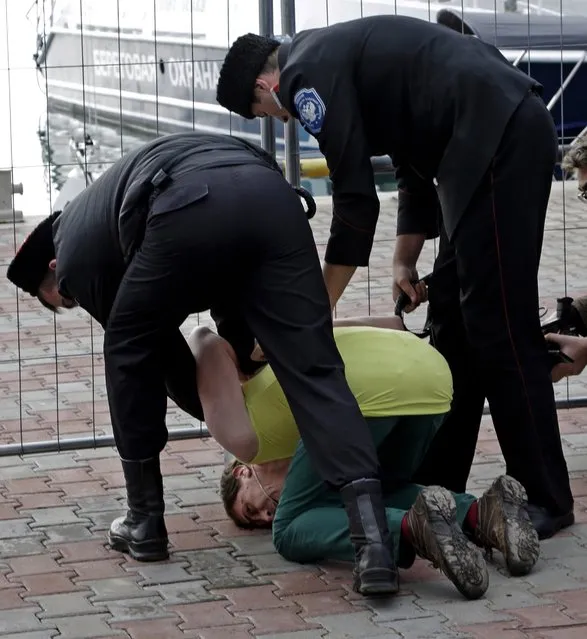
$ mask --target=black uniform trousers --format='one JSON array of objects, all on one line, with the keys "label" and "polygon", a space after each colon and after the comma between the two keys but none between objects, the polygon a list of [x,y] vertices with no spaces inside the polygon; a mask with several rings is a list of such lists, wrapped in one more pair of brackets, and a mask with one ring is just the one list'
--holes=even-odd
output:
[{"label": "black uniform trousers", "polygon": [[[125,389],[124,366],[128,358],[137,357],[142,336],[157,330],[156,353],[140,355],[153,373],[163,369],[168,395],[182,408],[196,417],[201,416],[193,358],[178,328],[188,314],[217,308],[231,309],[235,317],[241,317],[259,342],[287,398],[306,447],[318,473],[332,488],[339,488],[350,481],[378,476],[377,456],[372,439],[345,377],[344,364],[334,341],[331,311],[314,238],[300,199],[278,172],[256,164],[210,169],[194,173],[193,179],[207,196],[178,210],[150,213],[142,245],[129,266],[122,283],[124,294],[117,297],[116,318],[131,314],[143,327],[125,341],[114,326],[106,337],[105,352],[116,355],[116,348],[124,348],[125,357],[111,358],[110,362],[124,362],[117,367],[106,360],[107,377],[112,391]],[[143,382],[144,401],[125,402],[128,395],[112,392],[120,403],[116,413],[120,418],[114,431],[121,457],[141,460],[158,454],[168,441],[161,400],[166,391],[145,376]]]},{"label": "black uniform trousers", "polygon": [[464,492],[474,456],[485,397],[488,401],[496,432],[509,474],[521,482],[527,490],[530,503],[545,507],[554,516],[570,511],[573,502],[566,463],[562,449],[545,341],[541,332],[539,314],[538,272],[546,214],[556,154],[556,132],[550,115],[539,97],[530,94],[522,103],[510,121],[493,162],[450,242],[443,231],[429,291],[430,312],[432,319],[432,342],[448,361],[453,375],[454,397],[450,413],[434,440],[414,481],[424,484],[440,484],[455,492]]}]

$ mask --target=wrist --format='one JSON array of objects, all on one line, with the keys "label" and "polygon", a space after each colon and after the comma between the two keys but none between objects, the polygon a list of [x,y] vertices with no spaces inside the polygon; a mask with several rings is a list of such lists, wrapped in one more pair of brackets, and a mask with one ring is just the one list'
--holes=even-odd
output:
[{"label": "wrist", "polygon": [[398,256],[393,258],[392,262],[392,266],[393,270],[401,269],[416,270],[417,260],[407,258],[407,257]]},{"label": "wrist", "polygon": [[324,262],[323,267],[323,275],[330,302],[331,309],[333,309],[345,290],[356,269],[356,266],[338,265]]},{"label": "wrist", "polygon": [[425,236],[420,234],[405,234],[396,237],[395,248],[392,263],[394,267],[400,267],[415,268],[418,259],[421,253],[425,240]]},{"label": "wrist", "polygon": [[401,257],[394,257],[392,261],[392,265],[394,268],[399,267],[415,268],[416,262],[413,260],[409,260],[405,258]]}]

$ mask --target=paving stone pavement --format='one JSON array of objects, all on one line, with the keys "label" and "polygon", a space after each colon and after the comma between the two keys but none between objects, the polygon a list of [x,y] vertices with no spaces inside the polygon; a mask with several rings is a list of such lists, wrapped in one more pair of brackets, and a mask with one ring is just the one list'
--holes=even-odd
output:
[{"label": "paving stone pavement", "polygon": [[[283,561],[272,549],[268,533],[238,530],[224,515],[216,489],[224,455],[211,439],[197,438],[169,443],[162,456],[172,554],[168,562],[141,564],[108,549],[104,536],[111,519],[124,511],[123,477],[115,451],[109,447],[38,455],[0,456],[0,638],[27,639],[98,637],[236,639],[254,636],[283,639],[402,637],[406,639],[577,639],[587,637],[587,409],[559,410],[564,447],[573,479],[577,525],[542,545],[542,555],[534,573],[523,579],[508,578],[497,556],[490,567],[491,586],[483,600],[465,602],[447,580],[423,560],[402,574],[402,595],[389,600],[366,600],[350,591],[350,567],[344,564],[298,565]],[[4,273],[15,247],[37,220],[28,220],[26,224],[0,226],[0,444],[110,434],[100,349],[102,336],[98,327],[79,311],[53,316],[5,283]],[[556,185],[549,212],[540,280],[543,302],[552,308],[555,298],[565,292],[565,279],[571,295],[587,292],[582,253],[587,227],[572,184]],[[383,208],[371,266],[360,273],[339,306],[340,315],[390,313],[391,263],[395,204],[391,194],[382,194]],[[478,495],[504,467],[489,416],[482,427],[469,489]],[[322,201],[313,227],[322,252],[329,225],[328,204]],[[586,377],[557,387],[558,398],[586,396]],[[192,426],[197,435],[200,428],[170,403],[169,427]],[[431,267],[435,244],[430,241],[422,260],[422,274]],[[189,318],[185,331],[199,321],[208,323],[208,316]],[[410,325],[419,326],[422,312],[408,319]]]}]

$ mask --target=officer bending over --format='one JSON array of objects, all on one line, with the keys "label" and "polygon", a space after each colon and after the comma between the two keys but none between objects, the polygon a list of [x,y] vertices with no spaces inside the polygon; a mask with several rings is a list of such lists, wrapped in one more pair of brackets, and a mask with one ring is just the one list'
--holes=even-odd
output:
[{"label": "officer bending over", "polygon": [[342,361],[333,338],[331,311],[313,236],[302,203],[270,156],[255,146],[232,137],[190,133],[160,137],[123,157],[63,209],[41,222],[24,243],[8,269],[8,279],[52,309],[82,307],[104,327],[105,373],[113,430],[126,481],[129,509],[127,515],[113,522],[108,536],[113,547],[143,561],[160,560],[169,556],[159,455],[168,440],[165,422],[167,395],[194,417],[204,418],[196,390],[197,365],[179,328],[190,314],[212,309],[219,321],[219,330],[235,343],[246,366],[254,367],[249,358],[256,337],[277,376],[319,474],[329,487],[342,490],[357,549],[357,589],[364,594],[398,590],[379,483],[376,451],[356,401],[347,385]]},{"label": "officer bending over", "polygon": [[557,136],[552,118],[540,96],[542,86],[509,63],[495,47],[441,25],[403,16],[374,16],[301,32],[285,43],[251,34],[238,38],[225,57],[217,88],[218,103],[246,118],[274,116],[282,120],[294,117],[316,138],[329,166],[333,187],[333,218],[323,271],[332,307],[336,304],[357,267],[368,264],[380,209],[370,156],[390,155],[397,170],[399,205],[393,272],[395,297],[405,290],[414,306],[425,298],[425,287],[412,285],[418,278],[416,265],[425,240],[440,235],[440,249],[429,293],[433,342],[450,364],[455,390],[450,416],[442,426],[418,475],[419,483],[443,485],[458,493],[464,491],[474,455],[485,397],[489,405],[509,474],[519,480],[528,492],[531,516],[542,538],[574,522],[572,493],[560,439],[547,350],[540,328],[538,274],[545,218],[557,152]]}]

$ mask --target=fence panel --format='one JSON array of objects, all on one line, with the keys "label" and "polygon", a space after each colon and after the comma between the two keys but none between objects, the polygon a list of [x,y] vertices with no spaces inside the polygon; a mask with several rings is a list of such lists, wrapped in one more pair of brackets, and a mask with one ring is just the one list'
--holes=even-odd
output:
[{"label": "fence panel", "polygon": [[[263,144],[285,162],[288,179],[300,181],[318,196],[319,212],[312,222],[319,251],[323,254],[330,224],[329,188],[316,143],[298,125],[247,121],[226,112],[215,102],[215,84],[226,49],[237,36],[248,31],[289,35],[293,31],[379,13],[396,13],[436,21],[439,11],[461,12],[467,25],[484,25],[480,36],[498,45],[511,62],[545,83],[545,97],[558,126],[562,155],[587,124],[587,27],[581,17],[587,15],[587,0],[545,0],[497,3],[493,0],[451,0],[437,4],[424,0],[189,0],[157,0],[139,5],[135,0],[87,0],[35,2],[29,11],[15,0],[0,0],[0,271],[0,455],[113,445],[104,380],[101,328],[83,311],[73,310],[54,315],[29,296],[17,291],[5,278],[6,268],[20,243],[42,217],[63,204],[122,155],[147,140],[166,133],[193,130],[233,133]],[[564,181],[557,171],[547,222],[540,276],[541,303],[552,312],[557,296],[587,294],[584,246],[587,238],[586,207],[576,197],[576,182]],[[377,175],[382,211],[370,266],[359,271],[337,307],[338,316],[393,313],[391,263],[394,242],[396,197],[392,172],[387,168]],[[168,424],[172,439],[208,435],[205,425],[190,418],[170,402]],[[587,403],[586,375],[556,385],[559,406]],[[517,41],[505,41],[504,19],[521,14]],[[437,243],[428,241],[420,263],[421,275],[431,270]],[[207,313],[190,318],[182,328],[185,334],[196,324],[212,324]],[[407,318],[409,327],[420,328],[424,321],[424,308]],[[550,16],[549,29],[537,38],[537,16]]]}]

